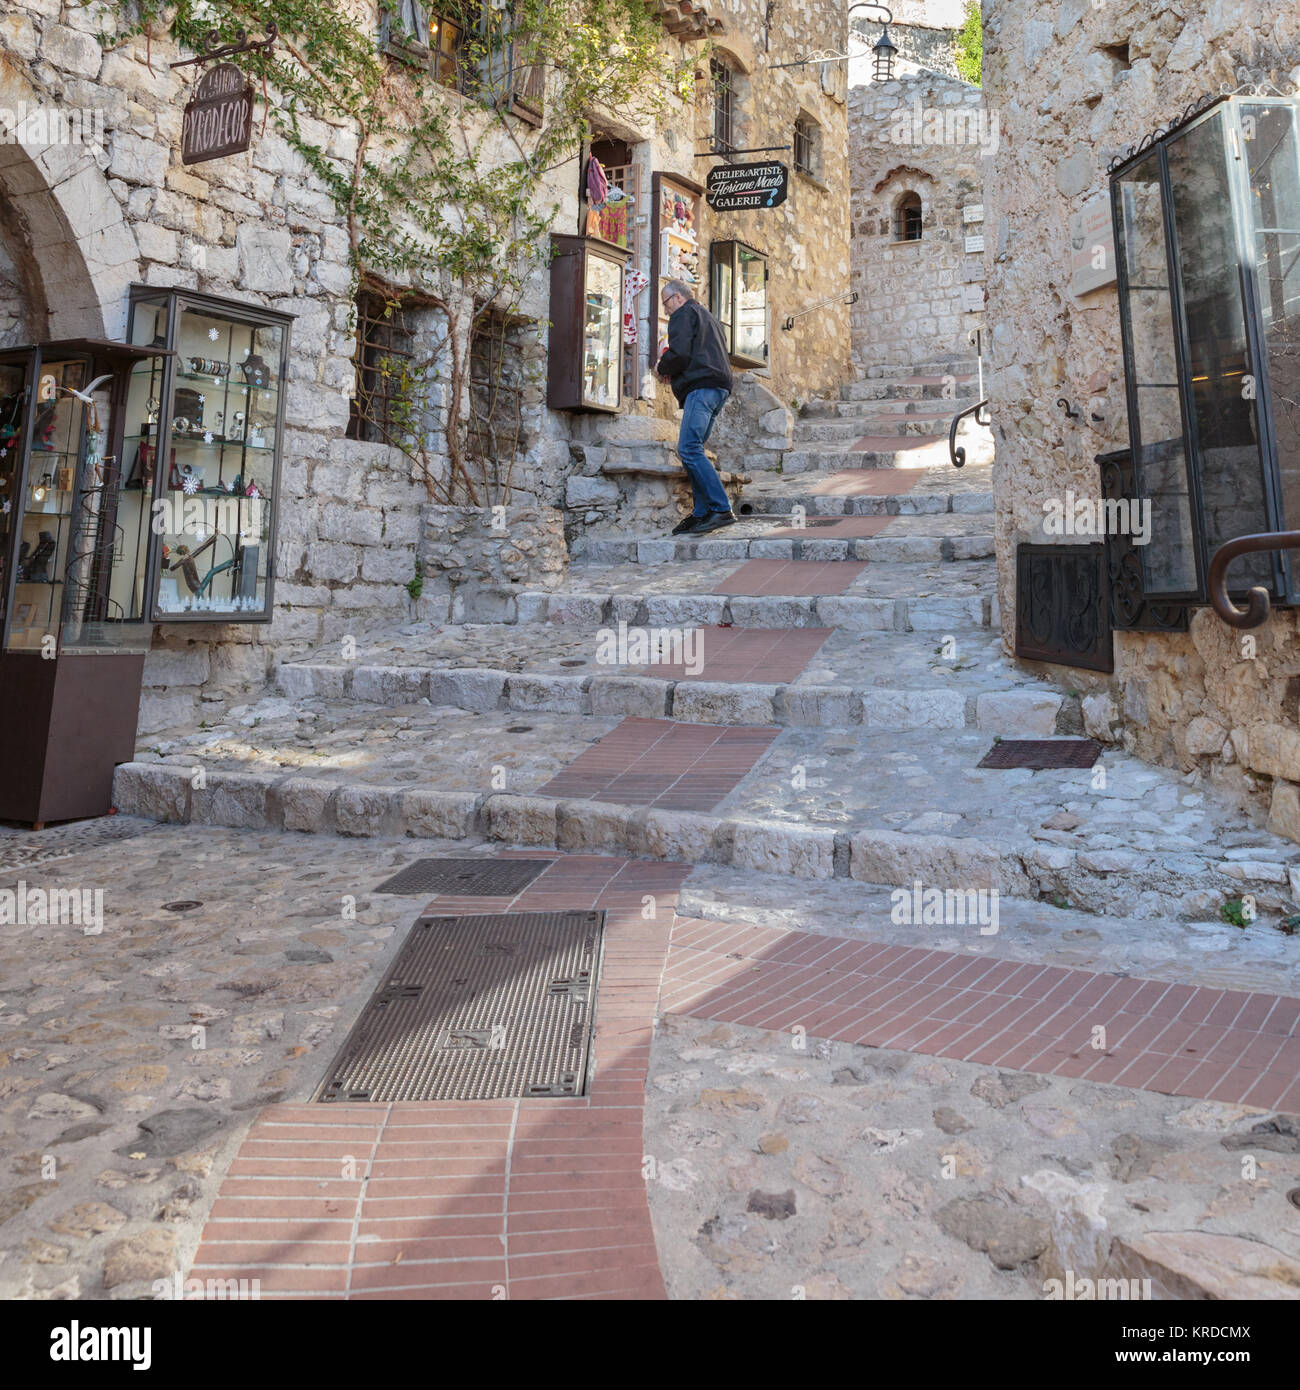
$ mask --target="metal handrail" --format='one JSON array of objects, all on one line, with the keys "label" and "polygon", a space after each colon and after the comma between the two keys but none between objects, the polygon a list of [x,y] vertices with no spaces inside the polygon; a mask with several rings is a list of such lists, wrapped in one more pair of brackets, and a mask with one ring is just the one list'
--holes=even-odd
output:
[{"label": "metal handrail", "polygon": [[1227,593],[1226,572],[1232,561],[1244,554],[1271,550],[1300,549],[1300,530],[1252,534],[1236,538],[1220,546],[1211,560],[1207,580],[1210,600],[1216,614],[1227,624],[1242,629],[1258,627],[1267,619],[1270,609],[1270,596],[1264,586],[1254,586],[1249,590],[1246,609],[1237,609]]},{"label": "metal handrail", "polygon": [[991,419],[981,419],[978,415],[979,411],[989,406],[990,400],[986,398],[956,414],[951,421],[949,433],[949,448],[951,463],[958,468],[964,466],[966,459],[966,449],[956,445],[957,430],[962,419],[971,414],[976,414],[976,423],[987,427],[991,426]]},{"label": "metal handrail", "polygon": [[828,297],[793,314],[787,315],[782,324],[783,331],[791,331],[796,320],[816,310],[834,303],[841,303],[852,306],[858,302],[859,296],[858,291],[846,291]]}]

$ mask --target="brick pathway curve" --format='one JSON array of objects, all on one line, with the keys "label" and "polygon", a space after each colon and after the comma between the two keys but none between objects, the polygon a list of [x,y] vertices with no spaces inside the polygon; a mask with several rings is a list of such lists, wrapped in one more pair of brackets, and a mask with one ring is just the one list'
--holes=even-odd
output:
[{"label": "brick pathway curve", "polygon": [[[752,926],[679,917],[671,910],[689,866],[577,855],[561,857],[514,899],[436,897],[425,909],[443,913],[605,908],[609,917],[596,1015],[594,1082],[587,1098],[372,1106],[278,1105],[262,1111],[229,1170],[204,1231],[192,1276],[260,1279],[263,1296],[297,1298],[664,1298],[642,1174],[642,1113],[654,1014],[660,1010],[766,1029],[804,1028],[812,1036],[1300,1113],[1300,1001]],[[656,897],[656,917],[641,915],[646,894]],[[1107,1029],[1104,1049],[1090,1045],[1097,1025]]]}]

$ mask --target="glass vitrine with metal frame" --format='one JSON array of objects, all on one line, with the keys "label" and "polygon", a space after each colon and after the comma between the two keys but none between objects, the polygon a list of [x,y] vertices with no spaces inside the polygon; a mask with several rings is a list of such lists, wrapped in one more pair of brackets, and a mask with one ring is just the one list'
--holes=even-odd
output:
[{"label": "glass vitrine with metal frame", "polygon": [[[1206,603],[1209,560],[1222,544],[1241,535],[1300,528],[1300,100],[1227,97],[1212,101],[1111,168],[1111,186],[1130,435],[1137,495],[1151,500],[1153,532],[1141,555],[1145,594],[1158,602]],[[1260,584],[1280,603],[1300,604],[1300,575],[1285,551],[1243,556],[1231,573],[1235,593]]]},{"label": "glass vitrine with metal frame", "polygon": [[133,370],[126,402],[122,525],[153,537],[148,585],[151,617],[158,622],[265,622],[272,617],[275,537],[292,315],[192,292],[136,286],[131,293],[128,341],[167,349],[169,355]]}]

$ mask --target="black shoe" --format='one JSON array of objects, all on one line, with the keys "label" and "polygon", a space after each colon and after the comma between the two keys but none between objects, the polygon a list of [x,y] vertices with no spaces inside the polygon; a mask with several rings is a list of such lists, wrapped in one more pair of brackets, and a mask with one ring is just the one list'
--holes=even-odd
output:
[{"label": "black shoe", "polygon": [[707,518],[691,514],[681,520],[672,530],[670,534],[676,536],[693,532],[700,523]]},{"label": "black shoe", "polygon": [[737,519],[730,510],[723,512],[711,512],[693,528],[692,534],[701,535],[736,523]]}]

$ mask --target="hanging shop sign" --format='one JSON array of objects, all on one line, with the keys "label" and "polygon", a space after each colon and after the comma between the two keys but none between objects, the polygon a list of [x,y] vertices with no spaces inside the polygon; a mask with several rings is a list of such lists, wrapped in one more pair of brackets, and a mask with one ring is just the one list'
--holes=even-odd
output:
[{"label": "hanging shop sign", "polygon": [[244,53],[260,53],[269,58],[278,34],[275,24],[269,23],[266,38],[249,41],[245,31],[239,30],[234,42],[222,46],[218,32],[212,31],[204,38],[204,52],[195,57],[170,64],[175,68],[211,62],[217,63],[199,78],[183,111],[182,144],[182,164],[189,165],[244,152],[250,147],[254,90],[243,72],[232,63],[215,61]]},{"label": "hanging shop sign", "polygon": [[706,184],[706,200],[711,209],[725,211],[777,207],[786,200],[788,188],[788,168],[780,162],[765,162],[745,165],[720,165],[709,172]]},{"label": "hanging shop sign", "polygon": [[253,108],[253,89],[241,70],[232,64],[221,63],[204,73],[195,86],[193,98],[184,107],[182,137],[182,164],[189,165],[246,151],[250,146]]}]

